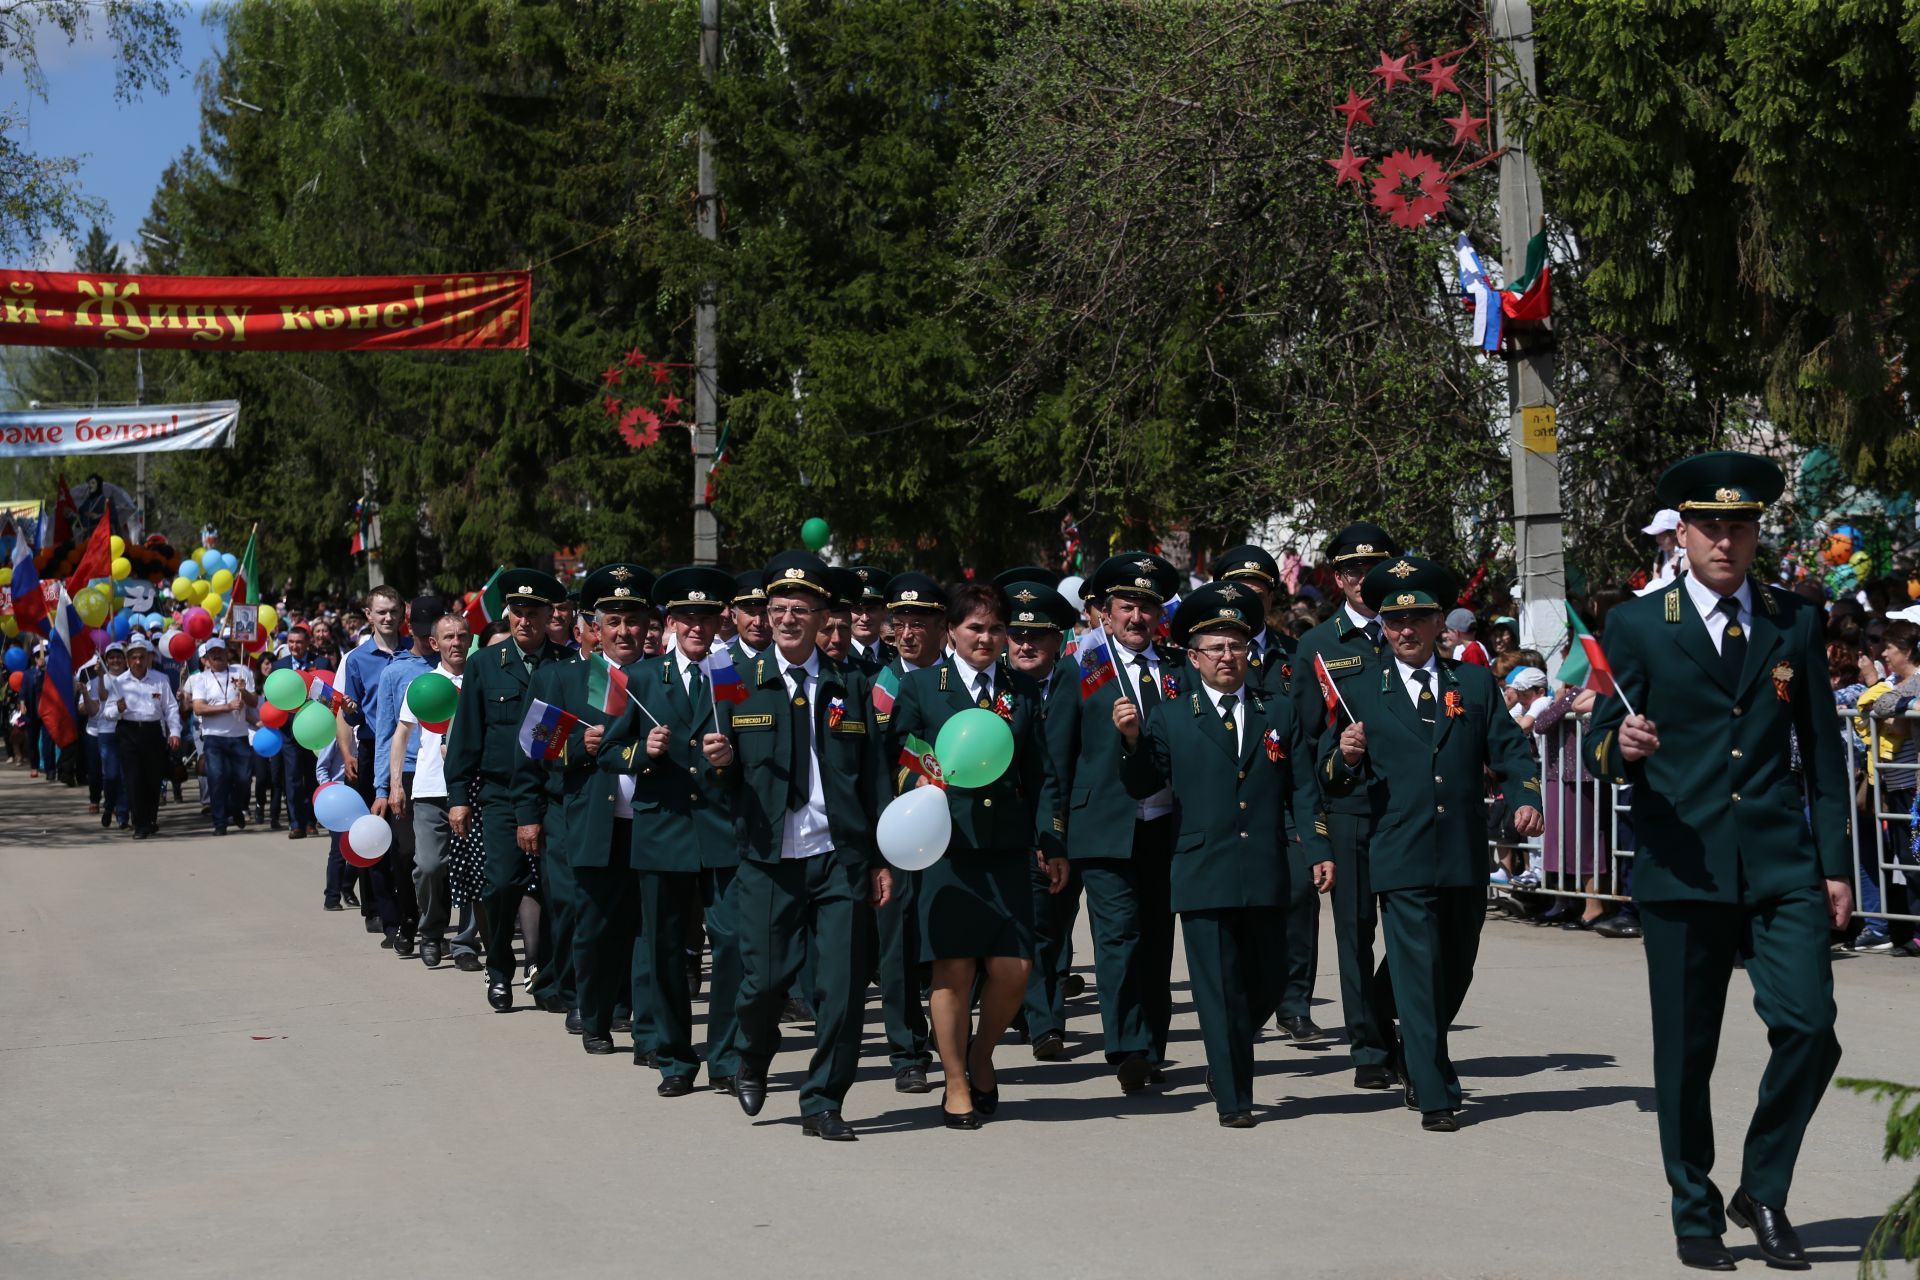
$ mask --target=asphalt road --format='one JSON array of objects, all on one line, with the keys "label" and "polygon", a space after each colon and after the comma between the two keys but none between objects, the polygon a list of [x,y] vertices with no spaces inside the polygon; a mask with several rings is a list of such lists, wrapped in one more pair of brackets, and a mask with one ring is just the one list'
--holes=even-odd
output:
[{"label": "asphalt road", "polygon": [[[862,1141],[836,1146],[801,1137],[794,1103],[799,1037],[775,1065],[775,1092],[757,1122],[706,1090],[669,1102],[627,1056],[589,1058],[550,1013],[491,1013],[480,976],[398,960],[347,914],[321,911],[323,844],[261,832],[210,839],[204,820],[168,807],[163,838],[139,843],[100,831],[77,793],[0,771],[0,1277],[617,1276],[1509,1276],[1678,1275],[1657,1154],[1644,971],[1639,945],[1492,922],[1453,1051],[1470,1096],[1459,1134],[1425,1134],[1397,1096],[1353,1091],[1343,1047],[1260,1046],[1261,1126],[1246,1132],[1216,1127],[1184,973],[1176,973],[1175,1068],[1165,1091],[1125,1100],[1102,1061],[1092,993],[1077,1006],[1068,1061],[1045,1065],[1011,1043],[1000,1051],[1001,1115],[976,1134],[938,1128],[938,1093],[910,1099],[891,1090],[876,1002],[868,1005],[866,1066],[846,1105]],[[1789,1208],[1824,1275],[1851,1274],[1868,1228],[1917,1171],[1881,1163],[1881,1108],[1836,1090],[1815,1118]],[[1920,963],[1870,955],[1837,962],[1845,1074],[1920,1081]],[[1737,978],[1715,1083],[1724,1190],[1730,1194],[1766,1042]],[[1733,1234],[1743,1271],[1762,1266],[1749,1241]],[[1331,951],[1324,949],[1319,995],[1335,996]]]}]

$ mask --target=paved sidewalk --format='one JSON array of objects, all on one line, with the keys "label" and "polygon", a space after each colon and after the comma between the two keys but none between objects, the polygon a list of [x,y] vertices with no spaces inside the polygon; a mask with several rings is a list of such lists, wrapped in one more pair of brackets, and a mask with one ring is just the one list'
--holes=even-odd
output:
[{"label": "paved sidewalk", "polygon": [[[840,1146],[801,1138],[793,1099],[800,1044],[776,1063],[775,1092],[757,1122],[709,1092],[663,1101],[628,1056],[589,1058],[553,1014],[489,1012],[480,976],[398,960],[362,930],[358,915],[320,910],[325,844],[258,832],[216,839],[177,805],[163,810],[163,838],[140,843],[101,832],[79,793],[0,771],[0,1277],[64,1277],[657,1276],[831,1277],[1565,1276],[1685,1274],[1674,1261],[1655,1136],[1644,969],[1638,945],[1492,922],[1453,1048],[1470,1098],[1458,1135],[1425,1134],[1397,1096],[1353,1091],[1344,1049],[1261,1045],[1260,1128],[1217,1128],[1182,973],[1170,1088],[1140,1101],[1122,1099],[1099,1053],[1097,1009],[1089,995],[1073,1017],[1071,1061],[1042,1065],[1011,1043],[1001,1050],[1002,1113],[977,1134],[938,1128],[938,1093],[910,1100],[891,1091],[876,1003],[868,1006],[866,1065],[847,1105],[863,1140]],[[1881,1165],[1882,1115],[1873,1103],[1834,1092],[1809,1135],[1790,1209],[1824,1276],[1852,1274],[1866,1230],[1916,1171]],[[1844,1073],[1920,1082],[1920,962],[1853,956],[1838,961]],[[1716,1084],[1722,1187],[1730,1194],[1766,1044],[1737,975]],[[1732,1234],[1743,1272],[1762,1268],[1749,1242]],[[1335,994],[1331,951],[1324,953],[1320,995]]]}]

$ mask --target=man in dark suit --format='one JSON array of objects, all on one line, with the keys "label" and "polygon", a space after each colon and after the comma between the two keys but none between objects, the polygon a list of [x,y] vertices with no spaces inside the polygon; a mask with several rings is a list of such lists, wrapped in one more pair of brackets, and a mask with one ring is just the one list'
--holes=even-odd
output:
[{"label": "man in dark suit", "polygon": [[[1180,915],[1190,977],[1208,1063],[1208,1082],[1223,1128],[1253,1128],[1254,1040],[1286,985],[1289,858],[1290,748],[1296,741],[1289,698],[1262,689],[1249,679],[1249,642],[1263,613],[1258,594],[1232,581],[1215,581],[1185,596],[1172,626],[1173,639],[1186,646],[1198,686],[1155,707],[1144,726],[1133,702],[1118,699],[1113,705],[1113,723],[1126,744],[1125,775],[1130,794],[1143,799],[1170,785],[1174,795],[1176,833],[1171,868],[1170,907]],[[1310,891],[1326,892],[1333,880],[1331,858],[1308,869]]]},{"label": "man in dark suit", "polygon": [[[1723,1243],[1724,1217],[1753,1230],[1762,1253],[1774,1264],[1804,1268],[1805,1254],[1784,1210],[1803,1134],[1839,1061],[1828,930],[1846,926],[1852,911],[1851,795],[1832,711],[1821,609],[1747,576],[1758,552],[1758,516],[1784,489],[1784,477],[1772,461],[1727,451],[1692,457],[1667,470],[1657,489],[1662,507],[1677,509],[1688,569],[1673,586],[1623,604],[1607,615],[1604,651],[1620,696],[1602,700],[1591,730],[1588,761],[1598,777],[1633,786],[1633,819],[1638,840],[1633,879],[1648,963],[1659,1130],[1680,1260],[1701,1269],[1734,1269]],[[1743,1152],[1740,1186],[1726,1205],[1710,1177],[1715,1152],[1709,1092],[1730,971],[1742,959],[1772,1048]],[[1797,775],[1788,765],[1796,738],[1803,768]]]},{"label": "man in dark suit", "polygon": [[1144,710],[1184,694],[1184,656],[1154,640],[1165,603],[1179,585],[1179,573],[1163,558],[1137,550],[1110,557],[1085,581],[1084,594],[1100,606],[1104,637],[1091,643],[1083,639],[1079,656],[1087,687],[1099,683],[1103,667],[1090,656],[1106,645],[1105,683],[1087,696],[1050,702],[1046,726],[1047,745],[1066,801],[1063,834],[1071,866],[1081,876],[1091,928],[1105,1052],[1124,1093],[1134,1093],[1161,1081],[1170,1019],[1173,918],[1168,903],[1173,801],[1169,790],[1139,800],[1129,794],[1121,774],[1121,739],[1112,719],[1112,703],[1124,695]]},{"label": "man in dark suit", "polygon": [[1436,645],[1456,589],[1451,574],[1432,562],[1402,555],[1377,565],[1363,580],[1364,599],[1381,620],[1389,651],[1373,678],[1343,686],[1352,719],[1317,766],[1330,797],[1363,790],[1377,807],[1368,856],[1372,888],[1378,896],[1400,1025],[1400,1061],[1407,1107],[1421,1111],[1426,1131],[1455,1132],[1462,1092],[1447,1050],[1447,1029],[1458,1014],[1470,985],[1484,916],[1489,857],[1484,800],[1486,771],[1537,803],[1516,805],[1513,823],[1523,838],[1544,832],[1536,770],[1529,746],[1510,715],[1490,670],[1437,656]]},{"label": "man in dark suit", "polygon": [[711,763],[726,770],[741,858],[737,887],[742,976],[738,1001],[736,1096],[746,1115],[758,1115],[766,1099],[768,1065],[780,1046],[779,1015],[807,951],[815,967],[815,1052],[799,1097],[804,1135],[849,1142],[858,1136],[842,1116],[843,1100],[857,1069],[864,990],[869,972],[865,912],[886,907],[892,892],[892,874],[879,857],[873,831],[888,788],[867,677],[862,672],[838,669],[818,651],[817,638],[831,594],[824,563],[807,551],[790,551],[775,557],[766,567],[767,614],[772,632],[769,649],[741,670],[745,699],[727,698],[723,716],[731,750]]},{"label": "man in dark suit", "polygon": [[[481,807],[487,888],[483,900],[489,1003],[497,1012],[512,1009],[511,981],[515,963],[513,931],[524,898],[537,891],[528,861],[540,851],[541,828],[516,826],[511,784],[520,749],[518,739],[533,674],[546,664],[578,661],[576,654],[549,641],[547,634],[553,605],[566,596],[565,588],[552,576],[533,569],[511,569],[501,575],[500,586],[510,616],[511,634],[507,641],[481,650],[468,665],[448,743],[445,771],[451,798],[465,797],[473,784]],[[474,816],[471,805],[457,802],[449,808],[449,824],[457,836],[466,836]],[[537,900],[530,917],[529,962],[536,958],[539,930]],[[546,839],[563,838],[548,830]]]}]

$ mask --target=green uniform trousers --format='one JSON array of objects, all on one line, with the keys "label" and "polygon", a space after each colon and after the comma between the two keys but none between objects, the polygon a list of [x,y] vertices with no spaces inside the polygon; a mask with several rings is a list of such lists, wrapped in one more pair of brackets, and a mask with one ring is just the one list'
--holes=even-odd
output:
[{"label": "green uniform trousers", "polygon": [[1320,918],[1320,895],[1314,885],[1310,855],[1298,840],[1289,842],[1287,854],[1289,867],[1289,899],[1284,910],[1285,928],[1285,982],[1277,1000],[1276,1014],[1282,1018],[1309,1017],[1317,970]]},{"label": "green uniform trousers", "polygon": [[588,1033],[607,1036],[619,1009],[633,1009],[634,1045],[648,1046],[640,1006],[633,1004],[638,952],[642,944],[638,888],[634,872],[629,869],[632,819],[614,818],[610,866],[582,866],[573,869],[574,887],[570,932],[574,979],[583,1028]]},{"label": "green uniform trousers", "polygon": [[917,874],[894,871],[895,898],[884,908],[872,913],[876,946],[876,982],[879,988],[891,1066],[895,1074],[910,1067],[927,1068],[931,1063],[926,1012],[921,996],[920,942],[915,897]]},{"label": "green uniform trousers", "polygon": [[[581,998],[577,968],[576,927],[581,908],[581,888],[563,827],[554,826],[550,820],[540,861],[542,917],[537,961],[539,971],[529,994],[538,1001],[554,1000],[569,1009],[580,1007]],[[550,812],[550,819],[558,813],[557,804]]]},{"label": "green uniform trousers", "polygon": [[1722,1195],[1709,1177],[1715,1156],[1710,1093],[1730,972],[1735,955],[1744,957],[1754,993],[1754,1008],[1767,1028],[1771,1051],[1745,1142],[1740,1183],[1756,1202],[1784,1209],[1804,1132],[1839,1061],[1826,900],[1822,888],[1810,887],[1768,901],[1746,905],[1683,900],[1639,903],[1650,986],[1658,1125],[1665,1171],[1672,1190],[1672,1216],[1676,1237],[1718,1236],[1725,1230]]},{"label": "green uniform trousers", "polygon": [[1095,954],[1096,987],[1101,1009],[1105,1057],[1114,1063],[1132,1052],[1145,1052],[1154,1065],[1164,1061],[1172,1010],[1171,989],[1174,919],[1169,905],[1173,817],[1168,815],[1135,823],[1132,856],[1126,859],[1081,859],[1074,864],[1082,879]]},{"label": "green uniform trousers", "polygon": [[1393,1056],[1395,1015],[1388,961],[1383,957],[1376,968],[1373,945],[1378,927],[1378,900],[1371,886],[1369,852],[1373,821],[1370,817],[1337,813],[1326,814],[1329,841],[1334,854],[1335,881],[1331,893],[1343,1017],[1350,1046],[1350,1059],[1353,1066],[1385,1066]]},{"label": "green uniform trousers", "polygon": [[1051,1032],[1064,1033],[1066,1025],[1065,1001],[1062,986],[1072,969],[1074,927],[1079,913],[1083,879],[1077,866],[1070,864],[1067,882],[1058,894],[1050,893],[1047,875],[1036,860],[1029,876],[1033,900],[1034,950],[1022,1015],[1028,1044]]},{"label": "green uniform trousers", "polygon": [[1379,895],[1394,998],[1398,1007],[1403,1063],[1421,1111],[1456,1109],[1462,1104],[1459,1081],[1448,1053],[1447,1035],[1470,986],[1486,909],[1486,891],[1480,886],[1398,889]]},{"label": "green uniform trousers", "polygon": [[1250,1111],[1253,1105],[1254,1047],[1258,1029],[1271,1014],[1278,993],[1286,985],[1288,944],[1286,936],[1288,907],[1242,907],[1181,913],[1180,918],[1192,993],[1198,1017],[1213,1097],[1220,1114]]},{"label": "green uniform trousers", "polygon": [[[485,913],[483,935],[489,981],[511,981],[517,965],[513,939],[519,906],[539,870],[527,874],[525,857],[518,848],[513,804],[504,785],[483,780],[477,788],[482,842],[485,855],[486,887],[482,901]],[[528,954],[527,962],[539,964],[540,956]]]},{"label": "green uniform trousers", "polygon": [[711,982],[708,989],[707,1063],[710,1077],[732,1075],[734,1066],[735,1003],[738,994],[740,971],[732,896],[733,868],[689,872],[638,872],[640,933],[637,945],[644,951],[644,978],[636,997],[636,1028],[645,1018],[661,1077],[696,1077],[702,1060],[693,1047],[692,1004],[688,983],[690,966],[698,963],[697,953],[690,954],[683,941],[704,911],[713,952]]},{"label": "green uniform trousers", "polygon": [[780,1048],[780,1014],[810,950],[813,969],[811,997],[815,1012],[815,1049],[799,1095],[802,1116],[839,1109],[857,1071],[869,961],[866,955],[869,906],[869,877],[865,865],[836,851],[811,857],[768,862],[743,861],[735,887],[742,972],[737,1004],[738,1025],[735,1040],[740,1060],[763,1069]]}]

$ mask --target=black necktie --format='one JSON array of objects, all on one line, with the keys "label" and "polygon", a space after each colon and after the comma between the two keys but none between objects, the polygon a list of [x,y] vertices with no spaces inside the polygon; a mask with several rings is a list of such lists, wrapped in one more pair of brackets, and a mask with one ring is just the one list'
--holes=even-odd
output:
[{"label": "black necktie", "polygon": [[1223,725],[1229,736],[1231,744],[1237,748],[1238,743],[1234,713],[1238,700],[1237,695],[1227,694],[1222,696],[1219,702],[1219,709]]},{"label": "black necktie", "polygon": [[809,801],[811,786],[811,741],[812,735],[811,712],[806,694],[806,668],[799,666],[790,666],[786,673],[794,686],[790,724],[788,810],[795,810],[805,807]]},{"label": "black necktie", "polygon": [[1370,643],[1377,649],[1380,643],[1381,635],[1381,623],[1376,619],[1368,622],[1363,629]]},{"label": "black necktie", "polygon": [[696,663],[690,666],[689,674],[688,697],[691,711],[696,724],[701,717],[705,680],[704,673],[700,665]]},{"label": "black necktie", "polygon": [[1421,689],[1417,701],[1417,707],[1420,717],[1430,729],[1436,721],[1435,701],[1431,688],[1431,672],[1424,667],[1416,670],[1413,674]]},{"label": "black necktie", "polygon": [[1143,654],[1136,657],[1134,663],[1137,672],[1136,683],[1140,701],[1140,709],[1144,712],[1161,701],[1160,692],[1147,657]]},{"label": "black necktie", "polygon": [[975,692],[977,707],[984,709],[990,708],[992,703],[992,679],[990,673],[982,672],[977,675]]},{"label": "black necktie", "polygon": [[1747,639],[1744,629],[1739,623],[1740,605],[1736,597],[1723,597],[1715,608],[1727,618],[1720,650],[1722,662],[1730,684],[1737,688],[1747,650]]},{"label": "black necktie", "polygon": [[1262,647],[1257,640],[1249,641],[1249,664],[1254,669],[1259,669],[1262,665]]}]

